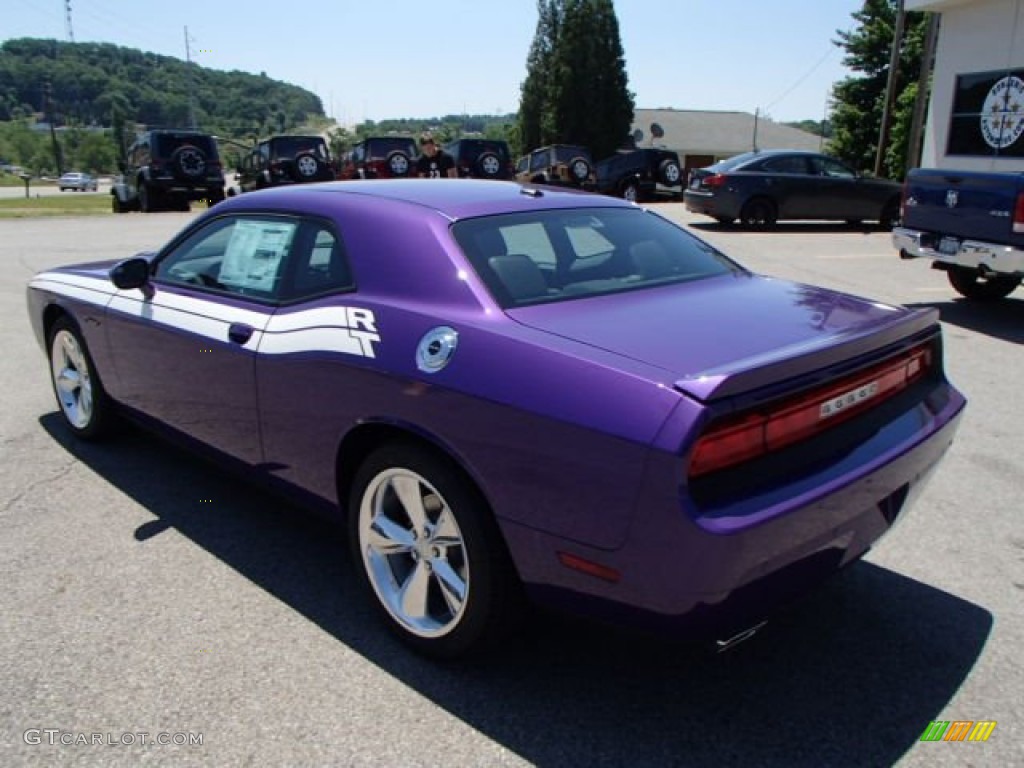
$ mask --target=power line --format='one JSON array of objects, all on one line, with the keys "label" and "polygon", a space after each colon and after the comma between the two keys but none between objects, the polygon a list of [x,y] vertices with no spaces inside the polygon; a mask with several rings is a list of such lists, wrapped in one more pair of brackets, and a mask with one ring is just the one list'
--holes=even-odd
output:
[{"label": "power line", "polygon": [[828,51],[803,75],[791,86],[777,98],[764,108],[768,111],[786,98],[802,84],[829,58],[833,55],[837,48],[834,44],[831,44]]}]

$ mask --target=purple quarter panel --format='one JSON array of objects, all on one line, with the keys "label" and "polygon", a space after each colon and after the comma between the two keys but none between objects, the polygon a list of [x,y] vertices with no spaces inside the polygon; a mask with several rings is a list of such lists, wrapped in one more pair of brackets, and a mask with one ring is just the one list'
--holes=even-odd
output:
[{"label": "purple quarter panel", "polygon": [[[357,292],[324,300],[320,303],[372,309],[381,338],[374,359],[323,353],[258,357],[257,371],[267,463],[286,465],[277,474],[326,498],[335,498],[335,456],[342,436],[356,424],[369,420],[403,425],[446,447],[478,481],[498,516],[609,549],[623,541],[649,444],[680,399],[663,371],[516,324],[496,308],[467,267],[463,275],[446,251],[448,219],[415,205],[383,207],[374,198],[346,197],[320,211],[336,218],[358,282]],[[419,372],[414,361],[417,344],[427,331],[444,323],[459,330],[459,347],[449,366],[433,376]]]}]

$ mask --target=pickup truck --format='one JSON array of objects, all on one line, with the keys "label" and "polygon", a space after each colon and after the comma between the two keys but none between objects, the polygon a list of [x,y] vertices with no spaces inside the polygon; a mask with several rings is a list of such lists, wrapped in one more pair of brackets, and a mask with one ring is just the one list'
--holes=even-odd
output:
[{"label": "pickup truck", "polygon": [[900,224],[892,230],[892,241],[903,259],[927,258],[932,260],[932,267],[945,271],[952,287],[967,299],[983,301],[1003,299],[1019,286],[1024,276],[1024,173],[973,172],[937,169],[915,169],[910,171],[904,184]]}]

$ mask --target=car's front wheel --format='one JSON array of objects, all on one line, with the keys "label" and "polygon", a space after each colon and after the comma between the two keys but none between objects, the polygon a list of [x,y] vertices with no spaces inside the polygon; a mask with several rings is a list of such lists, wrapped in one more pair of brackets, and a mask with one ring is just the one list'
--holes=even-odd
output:
[{"label": "car's front wheel", "polygon": [[640,192],[638,183],[634,180],[630,180],[623,185],[621,193],[623,198],[627,201],[635,203],[640,202]]},{"label": "car's front wheel", "polygon": [[947,277],[952,287],[965,298],[976,301],[993,301],[1003,299],[1015,290],[1022,283],[1022,277],[1010,275],[998,275],[984,276],[975,270],[964,268],[952,267],[947,272]]},{"label": "car's front wheel", "polygon": [[513,568],[488,505],[466,477],[449,460],[416,444],[396,443],[384,445],[368,456],[356,474],[349,502],[349,533],[356,569],[390,628],[413,649],[436,658],[454,658],[477,650],[508,627],[516,584]]},{"label": "car's front wheel", "polygon": [[68,317],[60,317],[54,324],[50,332],[49,343],[51,379],[58,404],[65,422],[74,434],[83,439],[95,439],[101,437],[107,429],[111,416],[111,407],[86,345],[74,323]]}]

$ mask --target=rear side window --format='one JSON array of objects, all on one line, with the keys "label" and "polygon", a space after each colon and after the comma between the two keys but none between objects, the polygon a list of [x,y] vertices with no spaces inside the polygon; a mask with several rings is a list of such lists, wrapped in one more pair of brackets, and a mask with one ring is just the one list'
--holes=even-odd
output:
[{"label": "rear side window", "polygon": [[806,175],[808,171],[806,158],[802,156],[782,156],[769,159],[763,162],[758,169],[769,172],[788,174],[799,174]]},{"label": "rear side window", "polygon": [[414,140],[407,138],[383,138],[381,139],[376,139],[368,143],[368,155],[367,159],[384,159],[394,151],[400,151],[411,157],[416,157],[418,154]]},{"label": "rear side window", "polygon": [[659,216],[643,209],[595,209],[542,211],[464,220],[453,225],[453,234],[473,266],[498,303],[506,308],[586,298],[599,295],[703,279],[741,269],[715,249]]},{"label": "rear side window", "polygon": [[216,148],[210,136],[186,134],[158,134],[154,136],[156,147],[156,152],[161,155],[166,156],[171,154],[181,146],[192,146],[198,148],[209,157],[217,157]]}]

